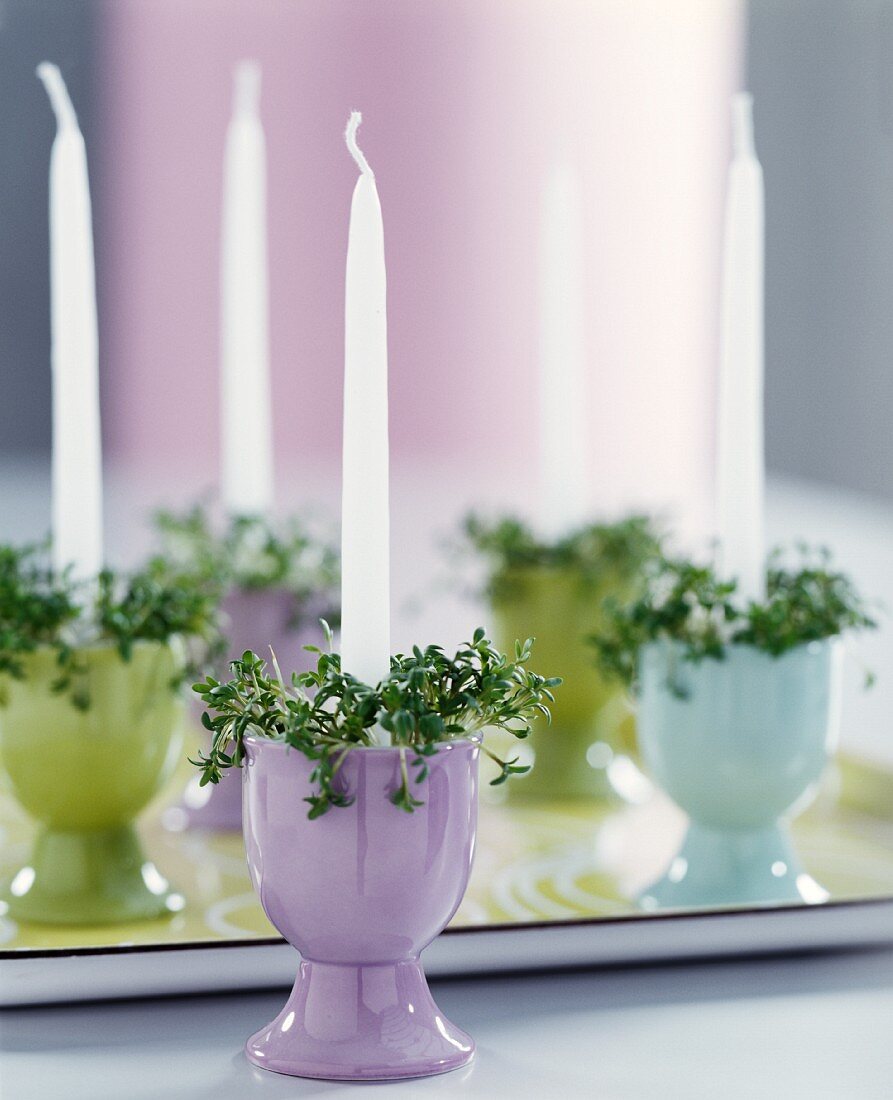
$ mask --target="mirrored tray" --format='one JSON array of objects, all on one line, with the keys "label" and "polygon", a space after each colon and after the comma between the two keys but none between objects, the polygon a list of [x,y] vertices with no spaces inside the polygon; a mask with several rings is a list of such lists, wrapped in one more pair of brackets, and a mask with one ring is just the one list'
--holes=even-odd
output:
[{"label": "mirrored tray", "polygon": [[[590,804],[482,805],[478,849],[470,889],[452,924],[426,953],[427,969],[434,975],[852,946],[893,941],[893,773],[847,757],[839,762],[813,806],[794,824],[795,839],[808,871],[832,893],[824,905],[666,912],[644,915],[629,900],[667,865],[683,833],[684,817],[667,800],[645,789],[638,804],[612,810]],[[164,920],[113,926],[68,928],[19,924],[0,916],[0,1004],[205,991],[290,984],[295,970],[294,954],[269,925],[251,889],[238,833],[172,832],[163,826],[164,808],[183,786],[180,776],[162,801],[145,816],[142,831],[148,852],[186,897],[186,909]],[[1,875],[18,867],[27,854],[31,828],[7,794],[0,797]]]}]

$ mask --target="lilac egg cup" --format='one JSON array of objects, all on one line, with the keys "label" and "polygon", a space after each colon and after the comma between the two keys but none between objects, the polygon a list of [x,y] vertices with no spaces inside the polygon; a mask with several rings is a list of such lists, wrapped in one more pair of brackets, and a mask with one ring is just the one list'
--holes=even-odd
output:
[{"label": "lilac egg cup", "polygon": [[[298,667],[297,657],[305,644],[319,640],[319,630],[314,631],[304,626],[294,629],[295,598],[290,592],[280,589],[236,590],[223,601],[222,611],[229,624],[228,633],[233,640],[233,653],[240,654],[249,648],[267,660],[272,647],[283,666]],[[196,828],[217,831],[239,831],[242,827],[242,792],[238,774],[224,771],[218,783],[200,786],[197,773],[188,783],[181,804],[171,818],[174,828]],[[204,706],[196,699],[194,712],[199,718]],[[316,622],[311,616],[306,622]]]},{"label": "lilac egg cup", "polygon": [[245,1055],[257,1066],[284,1074],[330,1080],[393,1080],[439,1074],[462,1067],[474,1057],[474,1041],[445,1018],[430,995],[419,953],[442,931],[457,910],[467,885],[475,846],[479,747],[470,741],[445,742],[431,759],[429,776],[415,792],[424,803],[409,814],[388,800],[399,784],[400,762],[397,748],[361,748],[350,751],[338,775],[355,800],[348,808],[334,808],[316,820],[307,819],[312,761],[281,743],[248,737],[242,787],[244,832],[251,880],[270,921],[302,955],[293,991],[278,1017],[248,1040]]}]

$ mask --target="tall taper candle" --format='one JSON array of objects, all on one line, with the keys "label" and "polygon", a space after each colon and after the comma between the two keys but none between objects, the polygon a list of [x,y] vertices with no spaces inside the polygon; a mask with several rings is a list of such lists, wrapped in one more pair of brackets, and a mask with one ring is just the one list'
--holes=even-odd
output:
[{"label": "tall taper candle", "polygon": [[50,158],[49,193],[51,304],[51,354],[53,415],[52,490],[52,560],[57,571],[69,567],[75,579],[94,579],[103,566],[101,441],[100,428],[97,319],[91,206],[85,144],[63,79],[56,65],[44,62],[36,70],[46,89],[58,126]]},{"label": "tall taper candle", "polygon": [[362,115],[352,112],[346,132],[346,142],[361,172],[352,197],[346,270],[342,530],[342,611],[341,648],[343,669],[367,683],[377,683],[390,669],[389,503],[388,374],[386,307],[386,276],[382,216],[374,175],[355,138]]},{"label": "tall taper candle", "polygon": [[266,222],[266,176],[265,139],[259,115],[261,70],[257,63],[243,60],[235,69],[233,113],[228,132],[225,154],[221,262],[221,501],[228,514],[265,514],[272,508],[274,472],[269,358],[268,277]]},{"label": "tall taper candle", "polygon": [[762,170],[754,149],[751,95],[741,93],[733,98],[733,156],[729,173],[726,210],[722,286],[716,480],[719,569],[723,578],[738,579],[741,602],[764,600],[765,596],[763,389],[764,385],[764,199]]},{"label": "tall taper candle", "polygon": [[540,515],[544,534],[554,538],[583,523],[586,517],[584,337],[582,206],[579,176],[568,164],[555,165],[546,182],[543,205],[540,275]]}]

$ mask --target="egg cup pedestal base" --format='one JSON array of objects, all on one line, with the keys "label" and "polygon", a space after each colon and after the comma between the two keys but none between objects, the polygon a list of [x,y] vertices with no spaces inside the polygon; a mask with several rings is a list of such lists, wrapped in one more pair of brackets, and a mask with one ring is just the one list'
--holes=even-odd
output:
[{"label": "egg cup pedestal base", "polygon": [[174,891],[144,853],[133,826],[125,825],[107,829],[86,831],[43,829],[39,832],[28,864],[20,869],[1,892],[11,918],[18,921],[71,925],[115,923],[157,918],[179,910],[183,905],[183,897]]},{"label": "egg cup pedestal base", "polygon": [[642,910],[714,906],[749,906],[757,904],[812,903],[826,900],[827,894],[802,868],[783,824],[756,829],[716,829],[692,822],[679,852],[674,858],[664,876],[644,891],[638,900]]},{"label": "egg cup pedestal base", "polygon": [[472,1060],[475,1047],[470,1037],[445,1019],[432,997],[419,959],[409,959],[394,963],[367,965],[346,965],[303,961],[291,996],[275,1020],[248,1040],[244,1052],[254,1065],[288,1075],[331,1080],[394,1080],[436,1075],[460,1068]]}]

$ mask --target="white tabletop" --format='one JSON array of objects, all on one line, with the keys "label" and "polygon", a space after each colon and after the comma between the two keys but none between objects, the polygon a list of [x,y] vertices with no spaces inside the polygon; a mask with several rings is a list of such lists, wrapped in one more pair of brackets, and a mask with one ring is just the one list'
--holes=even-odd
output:
[{"label": "white tabletop", "polygon": [[[431,983],[437,1000],[446,1014],[475,1037],[479,1050],[474,1064],[462,1071],[427,1080],[374,1086],[375,1096],[410,1098],[434,1096],[502,1098],[645,1098],[649,1100],[753,1098],[796,1100],[888,1100],[893,1090],[893,951],[863,953]],[[0,1013],[0,1095],[6,1100],[240,1100],[358,1095],[371,1086],[332,1084],[284,1077],[251,1067],[240,1053],[243,1040],[278,1011],[285,992],[10,1010]]]}]

